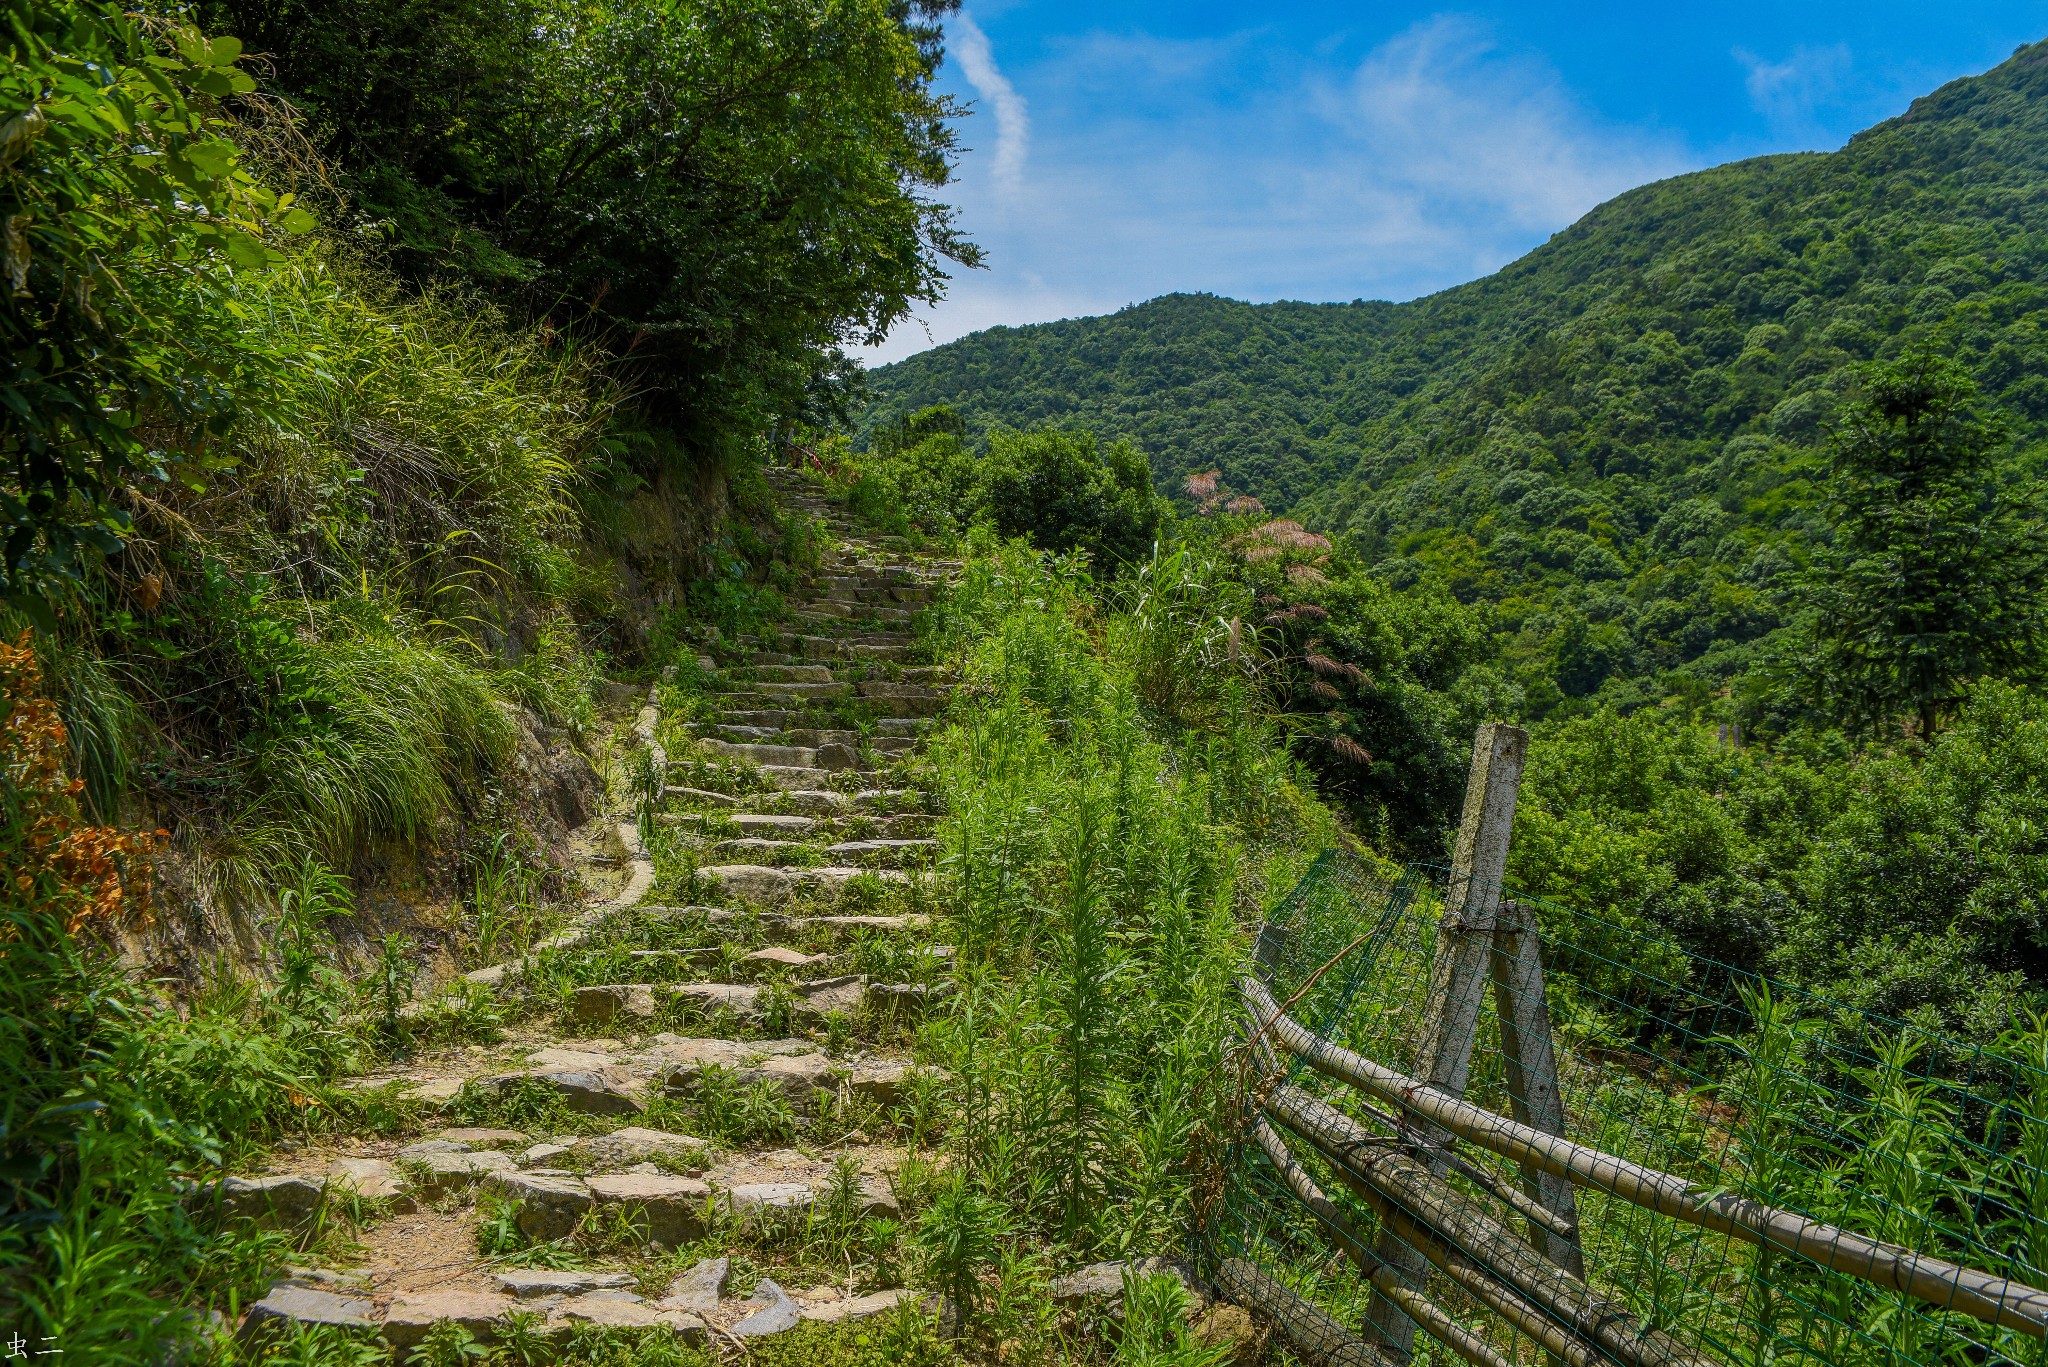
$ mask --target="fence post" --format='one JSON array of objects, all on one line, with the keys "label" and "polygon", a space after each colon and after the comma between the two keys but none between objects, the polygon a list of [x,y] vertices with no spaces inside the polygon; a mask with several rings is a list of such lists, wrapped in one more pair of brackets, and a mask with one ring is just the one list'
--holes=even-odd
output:
[{"label": "fence post", "polygon": [[[1436,1088],[1461,1097],[1468,1082],[1471,1050],[1486,987],[1492,976],[1494,933],[1528,739],[1523,729],[1500,722],[1479,727],[1436,949],[1415,1071]],[[1403,1359],[1412,1352],[1415,1325],[1393,1301],[1375,1291],[1367,1314],[1368,1332],[1383,1346]],[[1374,1250],[1411,1286],[1422,1289],[1429,1265],[1422,1254],[1384,1228]],[[1409,1127],[1409,1137],[1440,1177],[1446,1166],[1429,1151],[1447,1141],[1448,1134],[1419,1120]]]},{"label": "fence post", "polygon": [[[1565,1136],[1565,1118],[1540,954],[1540,939],[1530,910],[1510,900],[1500,907],[1493,943],[1492,974],[1505,1077],[1513,1119],[1558,1137]],[[1524,1190],[1544,1208],[1577,1224],[1576,1200],[1569,1180],[1526,1163],[1521,1165]],[[1531,1224],[1531,1236],[1537,1249],[1564,1270],[1584,1280],[1583,1254],[1576,1235],[1564,1236]]]}]

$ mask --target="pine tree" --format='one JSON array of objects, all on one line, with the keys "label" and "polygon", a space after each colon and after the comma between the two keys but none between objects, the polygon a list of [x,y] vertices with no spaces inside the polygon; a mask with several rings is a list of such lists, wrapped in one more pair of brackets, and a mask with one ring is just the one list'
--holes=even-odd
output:
[{"label": "pine tree", "polygon": [[1985,411],[1973,378],[1953,360],[1922,352],[1863,370],[1861,391],[1841,414],[1830,437],[1827,512],[1833,537],[1799,581],[1811,612],[1811,646],[1805,667],[1820,705],[1851,729],[1871,731],[1910,714],[1924,737],[1933,733],[1972,681],[1988,675],[2026,675],[2039,667],[2047,624],[2038,598],[2048,578],[2048,536],[2030,496],[2002,480],[1996,458],[2008,439],[2003,420]]}]

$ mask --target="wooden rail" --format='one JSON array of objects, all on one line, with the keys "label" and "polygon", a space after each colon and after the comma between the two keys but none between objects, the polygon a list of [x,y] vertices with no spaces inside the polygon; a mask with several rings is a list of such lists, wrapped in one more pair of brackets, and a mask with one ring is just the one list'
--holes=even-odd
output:
[{"label": "wooden rail", "polygon": [[1691,1351],[1556,1266],[1484,1210],[1447,1186],[1432,1170],[1407,1155],[1399,1141],[1372,1135],[1340,1112],[1293,1086],[1281,1085],[1264,1102],[1265,1112],[1314,1146],[1382,1216],[1382,1228],[1409,1227],[1421,1237],[1403,1232],[1401,1242],[1427,1259],[1433,1244],[1462,1252],[1567,1332],[1598,1348],[1603,1360],[1635,1367],[1721,1367],[1715,1360]]},{"label": "wooden rail", "polygon": [[1285,1016],[1262,984],[1246,978],[1242,990],[1263,1035],[1316,1070],[1392,1104],[1466,1142],[1517,1163],[1615,1197],[1685,1223],[1802,1257],[1832,1271],[2033,1337],[2048,1337],[2048,1292],[1732,1194],[1704,1190],[1685,1180],[1500,1116],[1327,1041]]}]

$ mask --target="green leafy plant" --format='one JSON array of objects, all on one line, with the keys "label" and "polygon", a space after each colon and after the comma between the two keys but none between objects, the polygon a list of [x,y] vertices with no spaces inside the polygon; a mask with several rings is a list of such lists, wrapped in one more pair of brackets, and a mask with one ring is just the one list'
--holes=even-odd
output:
[{"label": "green leafy plant", "polygon": [[[12,604],[51,624],[46,594],[60,581],[79,582],[88,556],[113,553],[132,524],[117,490],[133,479],[204,478],[207,438],[220,436],[278,361],[244,348],[228,304],[225,276],[277,263],[273,239],[312,227],[311,215],[249,173],[220,104],[255,90],[235,37],[207,38],[182,17],[153,24],[92,0],[15,1],[8,6],[10,59],[0,77],[0,206],[7,289],[0,324],[10,362],[0,381],[10,419],[0,442],[11,478],[0,489],[0,584]],[[144,440],[135,427],[144,412],[195,437],[168,448]]]},{"label": "green leafy plant", "polygon": [[1116,1360],[1127,1367],[1219,1367],[1232,1358],[1233,1345],[1204,1347],[1194,1342],[1188,1326],[1189,1295],[1178,1277],[1168,1272],[1142,1276],[1126,1266],[1123,1276],[1123,1330],[1117,1346]]},{"label": "green leafy plant", "polygon": [[963,1315],[971,1315],[979,1302],[981,1271],[996,1259],[1004,1236],[1009,1233],[1009,1216],[1001,1202],[980,1190],[964,1174],[955,1174],[941,1185],[916,1225],[910,1241],[922,1259],[924,1274],[933,1287],[952,1299]]}]

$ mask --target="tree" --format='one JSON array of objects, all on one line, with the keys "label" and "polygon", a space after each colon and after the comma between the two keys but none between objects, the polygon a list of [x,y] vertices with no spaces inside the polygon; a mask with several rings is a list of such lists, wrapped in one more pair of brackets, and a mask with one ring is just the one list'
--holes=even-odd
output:
[{"label": "tree", "polygon": [[706,448],[734,435],[749,437],[844,383],[841,345],[876,341],[918,301],[937,301],[950,263],[976,264],[981,253],[955,230],[952,210],[928,195],[951,180],[955,107],[930,84],[943,53],[934,21],[958,0],[216,0],[254,45],[274,54],[281,84],[301,98],[316,138],[342,169],[359,213],[386,235],[396,259],[420,277],[457,277],[553,327],[596,339],[627,362],[650,410]]},{"label": "tree", "polygon": [[2023,492],[2002,483],[1995,457],[2007,441],[2003,421],[1985,412],[1974,380],[1959,364],[1921,352],[1861,370],[1862,391],[1844,410],[1828,440],[1830,483],[1825,506],[1833,535],[1798,581],[1811,605],[1811,645],[1805,669],[1820,702],[1852,729],[1874,730],[1906,713],[1916,718],[1921,735],[1931,735],[1976,678],[2030,672],[2039,666],[2047,626],[2038,597],[2048,582],[2048,542],[2037,510]]},{"label": "tree", "polygon": [[[47,620],[46,594],[93,556],[116,551],[129,526],[115,496],[133,478],[165,475],[178,446],[203,449],[206,436],[224,432],[244,399],[258,387],[265,361],[243,349],[223,288],[224,276],[277,259],[266,238],[310,228],[312,217],[249,176],[219,108],[220,100],[254,91],[254,81],[237,66],[243,47],[232,37],[208,39],[184,22],[152,23],[92,0],[5,0],[7,63],[0,68],[0,226],[0,541],[0,591],[11,604]],[[139,424],[155,424],[152,441],[138,435]]]},{"label": "tree", "polygon": [[986,470],[986,505],[998,531],[1006,537],[1027,536],[1040,548],[1062,552],[1085,548],[1105,571],[1148,557],[1167,506],[1152,487],[1146,459],[1130,442],[1118,441],[1102,452],[1093,436],[1044,429],[1025,433],[996,433],[990,439]]}]

